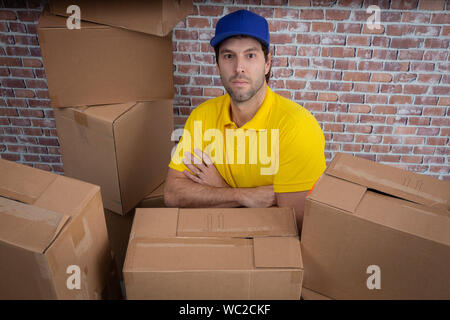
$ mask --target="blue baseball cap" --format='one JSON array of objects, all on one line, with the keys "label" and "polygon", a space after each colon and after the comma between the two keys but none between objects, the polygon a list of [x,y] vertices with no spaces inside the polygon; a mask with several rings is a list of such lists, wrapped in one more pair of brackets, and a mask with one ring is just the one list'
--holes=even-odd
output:
[{"label": "blue baseball cap", "polygon": [[240,35],[245,35],[250,36],[259,40],[269,48],[270,43],[270,39],[268,23],[265,18],[247,10],[238,10],[223,17],[218,21],[216,26],[215,35],[210,42],[211,46],[215,47],[221,43],[221,42],[230,37]]}]

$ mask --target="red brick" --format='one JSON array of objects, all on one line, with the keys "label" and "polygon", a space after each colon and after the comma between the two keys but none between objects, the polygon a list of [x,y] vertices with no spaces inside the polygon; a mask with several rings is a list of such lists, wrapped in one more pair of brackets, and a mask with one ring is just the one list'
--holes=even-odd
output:
[{"label": "red brick", "polygon": [[4,57],[0,57],[0,65],[3,66],[13,66],[20,67],[22,66],[22,62],[21,62],[20,58]]},{"label": "red brick", "polygon": [[323,10],[313,9],[303,9],[301,10],[300,11],[300,19],[303,20],[320,20],[324,19],[324,15]]},{"label": "red brick", "polygon": [[356,135],[355,142],[360,143],[368,143],[377,144],[381,143],[382,140],[382,136],[370,135]]},{"label": "red brick", "polygon": [[445,0],[431,0],[423,1],[423,0],[419,2],[419,10],[431,10],[440,11],[444,9],[445,7]]},{"label": "red brick", "polygon": [[293,34],[283,33],[279,33],[275,34],[271,34],[270,41],[274,44],[282,44],[293,43],[294,41],[294,36]]},{"label": "red brick", "polygon": [[397,58],[397,51],[395,50],[374,50],[373,54],[374,58],[385,60],[396,60]]},{"label": "red brick", "polygon": [[336,32],[339,33],[347,33],[345,34],[351,33],[360,34],[361,32],[361,24],[359,23],[338,23],[337,25]]},{"label": "red brick", "polygon": [[333,32],[334,28],[334,27],[333,23],[325,22],[312,22],[312,31],[315,32]]},{"label": "red brick", "polygon": [[428,88],[428,86],[410,85],[404,85],[404,89],[403,92],[407,94],[424,94],[427,92]]},{"label": "red brick", "polygon": [[431,17],[431,24],[450,24],[450,14],[448,13],[433,13]]},{"label": "red brick", "polygon": [[384,116],[365,115],[361,115],[360,118],[360,123],[376,123],[380,124],[385,123],[385,121],[386,117]]},{"label": "red brick", "polygon": [[329,103],[328,102],[327,111],[334,112],[346,112],[348,111],[348,107],[347,104]]},{"label": "red brick", "polygon": [[388,82],[392,81],[392,75],[387,73],[372,73],[372,75],[370,81],[373,82]]},{"label": "red brick", "polygon": [[429,145],[438,145],[447,146],[449,142],[449,138],[444,138],[428,137],[426,141],[426,144]]},{"label": "red brick", "polygon": [[389,152],[390,148],[390,146],[386,145],[373,145],[371,148],[371,152],[378,153],[385,153]]},{"label": "red brick", "polygon": [[434,71],[434,63],[428,62],[430,63],[424,62],[411,62],[411,65],[410,70],[413,71]]},{"label": "red brick", "polygon": [[368,81],[369,79],[370,74],[369,73],[357,72],[344,72],[343,75],[343,80],[346,81]]},{"label": "red brick", "polygon": [[436,105],[437,103],[438,98],[437,97],[427,96],[416,96],[414,102],[415,105]]},{"label": "red brick", "polygon": [[377,155],[377,162],[399,162],[400,160],[400,156],[394,155]]},{"label": "red brick", "polygon": [[389,100],[389,104],[411,104],[412,100],[412,98],[413,97],[409,96],[393,95],[395,96],[391,96]]},{"label": "red brick", "polygon": [[19,79],[15,79],[7,78],[2,80],[1,82],[2,86],[9,88],[25,88],[25,84],[23,80]]},{"label": "red brick", "polygon": [[286,80],[286,88],[289,89],[297,90],[304,89],[306,84],[306,81],[290,80]]},{"label": "red brick", "polygon": [[14,11],[8,10],[0,10],[0,20],[16,20],[16,15]]},{"label": "red brick", "polygon": [[428,23],[430,20],[431,15],[429,13],[417,12],[404,12],[402,15],[402,17],[401,22],[405,22],[422,23]]},{"label": "red brick", "polygon": [[419,1],[417,0],[403,0],[401,1],[392,1],[391,4],[391,9],[407,10],[411,10],[416,9]]},{"label": "red brick", "polygon": [[210,28],[211,26],[209,21],[208,18],[200,18],[188,17],[187,20],[187,24],[189,28]]},{"label": "red brick", "polygon": [[14,68],[10,68],[11,76],[14,77],[30,78],[34,78],[34,75],[32,70],[30,69]]},{"label": "red brick", "polygon": [[401,158],[401,162],[408,163],[422,163],[423,157],[421,156],[408,156],[402,155]]},{"label": "red brick", "polygon": [[413,150],[413,153],[416,154],[423,154],[430,155],[434,154],[435,147],[421,147],[415,146]]},{"label": "red brick", "polygon": [[364,95],[352,94],[340,94],[339,97],[339,101],[349,103],[363,103],[364,101]]},{"label": "red brick", "polygon": [[348,10],[326,10],[325,12],[325,16],[327,20],[344,20],[348,19],[350,15],[350,11]]},{"label": "red brick", "polygon": [[419,50],[399,50],[398,59],[401,60],[422,60],[423,56],[423,51]]},{"label": "red brick", "polygon": [[441,28],[437,26],[416,26],[414,34],[418,36],[437,36],[440,34],[440,30]]},{"label": "red brick", "polygon": [[445,51],[427,51],[424,56],[424,60],[433,60],[431,61],[441,60],[443,61],[447,60],[447,52]]},{"label": "red brick", "polygon": [[317,99],[320,101],[337,101],[338,99],[338,98],[337,94],[333,93],[330,93],[320,92]]},{"label": "red brick", "polygon": [[[341,113],[337,115],[336,120],[338,122],[352,123],[356,123],[357,121],[358,116],[357,115],[349,114],[343,114]],[[343,107],[343,112],[345,112],[345,108],[344,109]],[[342,106],[346,107],[344,106],[346,105],[342,105]]]},{"label": "red brick", "polygon": [[369,113],[371,109],[371,107],[367,105],[357,105],[352,104],[349,108],[349,112],[356,113]]},{"label": "red brick", "polygon": [[351,83],[333,82],[331,82],[330,85],[330,90],[335,91],[347,92],[352,90],[353,84]]},{"label": "red brick", "polygon": [[322,36],[321,34],[321,39],[320,43],[323,45],[345,45],[346,39],[346,37],[344,36],[333,34],[323,34]]},{"label": "red brick", "polygon": [[427,38],[429,39],[425,39],[424,46],[426,48],[440,48],[447,49],[449,45],[449,40],[443,39],[431,39]]},{"label": "red brick", "polygon": [[371,70],[369,71],[377,70],[381,70],[383,67],[383,62],[367,61],[360,61],[358,65],[358,70],[365,70],[363,71]]},{"label": "red brick", "polygon": [[378,85],[376,84],[369,84],[355,83],[354,87],[354,91],[357,92],[370,92],[374,93],[378,92]]},{"label": "red brick", "polygon": [[355,61],[345,60],[336,60],[335,63],[334,69],[341,70],[354,70],[356,69],[356,65]]},{"label": "red brick", "polygon": [[342,7],[360,8],[363,1],[364,0],[338,0],[338,5]]},{"label": "red brick", "polygon": [[343,132],[344,130],[344,126],[343,124],[325,123],[324,122],[323,131],[330,132]]},{"label": "red brick", "polygon": [[352,134],[338,134],[334,133],[333,136],[333,141],[340,142],[353,142],[354,138],[354,135]]},{"label": "red brick", "polygon": [[399,36],[412,35],[414,32],[414,26],[412,25],[403,24],[399,24],[397,25],[388,25],[386,29],[386,34],[392,36]]},{"label": "red brick", "polygon": [[409,62],[385,62],[384,71],[408,71],[409,67]]},{"label": "red brick", "polygon": [[319,70],[318,75],[318,79],[333,80],[342,80],[342,76],[341,72],[337,71],[331,71]]},{"label": "red brick", "polygon": [[321,42],[320,37],[320,35],[301,34],[298,34],[296,38],[296,42],[299,44],[318,44]]},{"label": "red brick", "polygon": [[28,67],[39,68],[43,66],[41,60],[32,58],[23,58],[23,65],[24,67]]},{"label": "red brick", "polygon": [[390,47],[393,48],[405,49],[412,48],[418,48],[422,42],[422,39],[412,38],[396,38],[392,39]]}]

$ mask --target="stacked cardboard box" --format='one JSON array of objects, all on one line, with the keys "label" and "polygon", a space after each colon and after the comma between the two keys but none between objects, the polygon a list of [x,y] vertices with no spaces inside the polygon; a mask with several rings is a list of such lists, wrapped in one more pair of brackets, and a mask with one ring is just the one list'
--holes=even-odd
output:
[{"label": "stacked cardboard box", "polygon": [[303,268],[295,216],[292,208],[276,208],[254,209],[246,208],[226,209],[137,208],[123,268],[127,299],[300,299],[303,273]]},{"label": "stacked cardboard box", "polygon": [[305,212],[301,241],[305,272],[304,283],[305,287],[327,297],[335,299],[450,299],[450,183],[389,166],[344,154],[338,154],[318,181],[306,201]]},{"label": "stacked cardboard box", "polygon": [[0,299],[97,299],[104,298],[113,269],[100,192],[100,188],[94,185],[5,160],[0,160],[0,268],[2,276],[0,280]]},{"label": "stacked cardboard box", "polygon": [[[65,175],[100,186],[105,210],[104,215],[116,265],[121,269],[135,207],[147,196],[162,184],[166,175],[172,147],[171,135],[173,130],[173,74],[171,29],[193,10],[192,0],[152,1],[89,1],[79,0],[75,1],[51,1],[39,19],[38,33],[49,90],[51,105],[54,109],[57,131],[60,144]],[[73,5],[79,6],[81,20],[80,29],[67,28],[69,20],[73,22],[74,12],[66,10]]]}]

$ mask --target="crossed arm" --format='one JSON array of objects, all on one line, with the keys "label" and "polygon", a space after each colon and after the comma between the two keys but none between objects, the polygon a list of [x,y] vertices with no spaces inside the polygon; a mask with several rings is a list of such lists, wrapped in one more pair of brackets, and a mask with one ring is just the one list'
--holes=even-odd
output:
[{"label": "crossed arm", "polygon": [[273,186],[264,186],[252,188],[231,188],[223,179],[208,156],[200,151],[195,152],[203,160],[196,163],[194,157],[189,153],[185,153],[185,159],[189,159],[184,163],[194,175],[187,170],[180,172],[169,168],[165,184],[164,195],[165,204],[169,207],[268,207],[274,206],[294,208],[297,221],[297,225],[300,232],[303,218],[304,205],[307,191],[284,193],[274,193]]}]

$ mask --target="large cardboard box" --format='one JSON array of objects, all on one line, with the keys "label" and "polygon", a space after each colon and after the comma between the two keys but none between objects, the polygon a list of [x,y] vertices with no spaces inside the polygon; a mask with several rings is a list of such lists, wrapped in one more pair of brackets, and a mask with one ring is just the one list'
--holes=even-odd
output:
[{"label": "large cardboard box", "polygon": [[193,5],[192,0],[94,0],[50,0],[50,13],[67,17],[73,13],[67,13],[68,6],[76,5],[80,8],[81,20],[84,20],[131,30],[162,36],[166,36],[180,21],[193,12]]},{"label": "large cardboard box", "polygon": [[172,46],[171,34],[163,37],[87,22],[81,22],[81,29],[67,29],[65,17],[51,15],[45,10],[39,19],[38,34],[52,107],[66,107],[118,103],[133,101],[143,101],[159,99],[172,99],[174,94],[173,79]]},{"label": "large cardboard box", "polygon": [[306,201],[301,243],[305,270],[304,287],[334,299],[450,299],[450,183],[345,154],[338,154],[318,181]]},{"label": "large cardboard box", "polygon": [[137,208],[130,237],[123,271],[124,275],[127,299],[300,299],[303,270],[300,246],[293,208],[277,208],[255,209],[246,208],[230,209]]},{"label": "large cardboard box", "polygon": [[109,280],[112,262],[99,187],[94,185],[5,160],[0,161],[0,299],[100,299]]},{"label": "large cardboard box", "polygon": [[61,147],[62,157],[65,175],[101,186],[104,207],[116,213],[125,214],[131,210],[152,191],[163,182],[166,176],[172,148],[171,136],[173,129],[173,115],[172,100],[157,100],[159,101],[136,102],[121,104],[75,108],[54,109],[57,131]]}]

